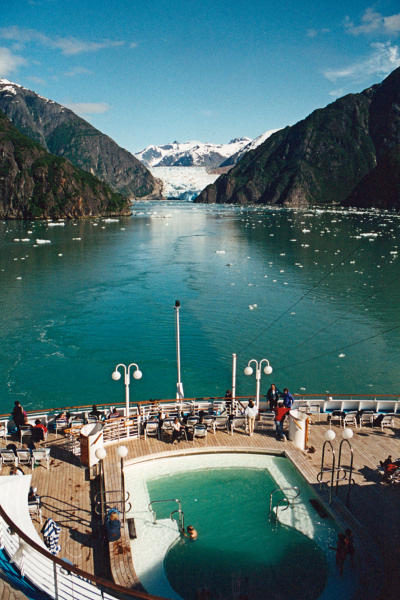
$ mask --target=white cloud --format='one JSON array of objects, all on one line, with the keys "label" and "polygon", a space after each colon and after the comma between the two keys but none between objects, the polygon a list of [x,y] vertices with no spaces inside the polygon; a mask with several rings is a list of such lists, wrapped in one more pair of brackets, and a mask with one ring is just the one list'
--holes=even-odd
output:
[{"label": "white cloud", "polygon": [[68,103],[64,103],[64,106],[81,115],[92,114],[101,114],[107,112],[110,108],[109,104],[100,102],[101,103],[81,103],[70,102]]},{"label": "white cloud", "polygon": [[361,19],[361,24],[356,25],[347,16],[345,20],[345,27],[349,33],[356,36],[364,34],[397,34],[400,30],[400,13],[385,17],[380,13],[376,12],[371,8],[367,8]]},{"label": "white cloud", "polygon": [[377,43],[371,44],[372,51],[369,57],[342,68],[336,69],[328,69],[323,72],[324,76],[329,80],[333,82],[344,78],[351,79],[355,81],[362,81],[371,75],[376,75],[383,76],[389,74],[391,71],[400,66],[400,57],[399,46],[392,46],[389,41],[384,43]]},{"label": "white cloud", "polygon": [[311,28],[306,31],[306,36],[310,38],[314,38],[320,35],[321,34],[325,34],[330,32],[330,29],[326,28],[323,28],[319,30],[312,28]]},{"label": "white cloud", "polygon": [[88,69],[84,67],[76,66],[71,69],[71,70],[64,73],[65,76],[72,77],[79,75],[92,74],[93,72]]},{"label": "white cloud", "polygon": [[46,84],[46,81],[39,77],[31,75],[31,76],[28,77],[28,80],[32,81],[32,82],[37,84],[44,85]]},{"label": "white cloud", "polygon": [[329,92],[329,96],[336,98],[342,97],[345,93],[345,92],[344,88],[340,88],[338,89],[332,90]]},{"label": "white cloud", "polygon": [[118,47],[124,45],[125,41],[114,41],[106,39],[98,42],[90,42],[71,37],[50,37],[38,31],[31,29],[21,28],[16,26],[0,28],[0,37],[15,42],[20,45],[35,42],[52,49],[59,49],[65,56],[70,56],[86,52],[94,52],[106,48]]},{"label": "white cloud", "polygon": [[4,47],[0,47],[0,76],[4,77],[15,71],[20,66],[26,65],[27,61],[21,56],[12,53],[9,49]]}]

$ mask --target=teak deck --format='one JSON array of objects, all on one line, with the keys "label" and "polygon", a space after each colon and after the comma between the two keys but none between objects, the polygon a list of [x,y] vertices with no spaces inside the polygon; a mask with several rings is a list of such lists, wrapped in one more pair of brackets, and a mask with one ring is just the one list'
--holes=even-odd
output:
[{"label": "teak deck", "polygon": [[[400,520],[398,516],[400,489],[384,484],[377,468],[378,463],[390,454],[395,458],[400,457],[400,419],[396,418],[396,429],[372,430],[370,426],[355,430],[351,442],[354,452],[354,485],[351,492],[349,511],[344,505],[347,490],[343,484],[339,484],[339,494],[333,496],[332,508],[338,518],[355,532],[357,558],[363,566],[371,585],[376,578],[383,579],[383,591],[377,598],[394,599],[399,597],[400,573],[398,566],[400,558]],[[32,483],[38,490],[43,502],[43,520],[50,516],[62,526],[60,558],[65,558],[86,571],[104,576],[109,572],[108,543],[98,536],[96,520],[93,516],[93,484],[89,479],[87,469],[81,467],[77,458],[63,449],[65,442],[64,438],[49,435],[47,445],[51,447],[51,464],[48,472],[42,465],[33,470]],[[320,471],[322,447],[327,426],[326,419],[323,414],[320,421],[313,419],[308,445],[315,448],[315,452],[300,452],[289,442],[276,442],[273,430],[257,432],[252,437],[237,431],[233,436],[225,432],[210,433],[206,440],[184,441],[175,446],[154,438],[129,440],[120,443],[128,447],[128,455],[124,461],[149,454],[180,451],[186,448],[260,448],[277,452],[287,452],[309,483],[319,490],[317,475]],[[111,569],[116,583],[130,587],[139,585],[130,556],[129,536],[126,531],[120,541],[111,544]],[[117,453],[118,444],[107,446],[107,456],[104,462],[106,489],[120,489],[120,460]],[[369,557],[375,553],[381,555],[383,572],[377,571],[374,562],[369,563]],[[333,426],[337,436],[333,443],[337,456],[341,435],[341,427]],[[349,465],[349,451],[344,444],[342,464]],[[2,597],[22,597],[5,589]],[[327,501],[327,487],[325,482],[321,492],[323,500]],[[9,474],[9,467],[3,467],[2,474]],[[331,457],[327,452],[327,460],[330,465]],[[39,532],[40,524],[34,521]],[[30,469],[24,468],[24,472],[29,473]],[[364,550],[364,540],[367,544]]]}]

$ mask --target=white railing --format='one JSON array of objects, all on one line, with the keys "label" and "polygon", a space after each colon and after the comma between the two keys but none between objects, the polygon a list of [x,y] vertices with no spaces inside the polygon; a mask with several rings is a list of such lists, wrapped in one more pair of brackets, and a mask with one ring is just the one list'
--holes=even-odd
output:
[{"label": "white railing", "polygon": [[6,556],[20,571],[21,576],[38,590],[47,594],[55,600],[116,600],[122,596],[137,600],[141,599],[150,600],[167,600],[164,598],[151,595],[141,591],[124,588],[106,580],[87,573],[63,560],[53,556],[38,544],[26,536],[9,518],[0,506],[0,548]]}]

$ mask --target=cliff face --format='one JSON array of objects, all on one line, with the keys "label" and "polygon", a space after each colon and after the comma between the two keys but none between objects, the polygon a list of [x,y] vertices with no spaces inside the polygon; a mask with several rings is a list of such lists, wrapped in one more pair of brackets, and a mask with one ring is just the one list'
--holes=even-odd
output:
[{"label": "cliff face", "polygon": [[[255,150],[245,155],[233,169],[209,186],[196,198],[195,202],[218,203],[259,203],[295,206],[306,206],[315,204],[348,203],[358,185],[374,172],[375,181],[390,177],[395,164],[394,155],[400,144],[400,67],[380,84],[372,87],[359,94],[348,95],[322,109],[317,110],[304,120],[274,134]],[[370,198],[367,183],[357,197],[358,206],[374,206],[378,200]],[[387,199],[388,207],[395,207],[397,200],[395,192],[392,200]]]},{"label": "cliff face", "polygon": [[121,148],[110,138],[103,134],[70,110],[54,102],[41,97],[29,90],[5,80],[0,80],[0,108],[20,131],[38,143],[54,155],[66,158],[76,166],[91,173],[108,184],[115,190],[129,197],[161,196],[161,189],[159,183],[144,166],[132,154]]},{"label": "cliff face", "polygon": [[67,160],[50,155],[41,146],[19,132],[0,111],[0,219],[53,218],[77,218],[89,216],[124,214],[130,214],[128,200],[120,194],[112,191],[110,187],[93,176],[74,166]]}]

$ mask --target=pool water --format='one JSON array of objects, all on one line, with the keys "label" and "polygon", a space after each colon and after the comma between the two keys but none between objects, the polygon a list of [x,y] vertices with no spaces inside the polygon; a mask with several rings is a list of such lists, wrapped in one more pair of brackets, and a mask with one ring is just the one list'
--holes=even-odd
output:
[{"label": "pool water", "polygon": [[[164,568],[170,584],[179,595],[186,600],[202,597],[225,600],[240,598],[253,600],[271,598],[312,600],[320,596],[326,584],[327,570],[325,555],[315,542],[295,529],[281,524],[277,525],[268,518],[270,493],[277,488],[277,483],[266,469],[234,468],[204,469],[180,473],[146,481],[151,500],[170,498],[180,498],[187,525],[192,524],[198,532],[198,540],[179,539],[169,550],[164,559]],[[157,519],[167,518],[176,507],[176,503],[157,505]]]}]

